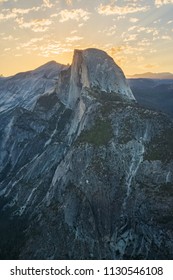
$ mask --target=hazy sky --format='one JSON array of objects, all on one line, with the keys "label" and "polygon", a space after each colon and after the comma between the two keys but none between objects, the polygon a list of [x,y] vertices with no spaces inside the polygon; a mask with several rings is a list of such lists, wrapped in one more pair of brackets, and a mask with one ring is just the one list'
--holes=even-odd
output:
[{"label": "hazy sky", "polygon": [[107,51],[122,68],[126,74],[149,72],[173,72],[173,0],[125,0],[123,1],[115,0],[34,0],[0,0],[0,74],[7,75],[11,75],[17,72],[33,69],[51,60],[66,64],[71,62],[74,48],[81,49],[91,47],[95,47]]}]

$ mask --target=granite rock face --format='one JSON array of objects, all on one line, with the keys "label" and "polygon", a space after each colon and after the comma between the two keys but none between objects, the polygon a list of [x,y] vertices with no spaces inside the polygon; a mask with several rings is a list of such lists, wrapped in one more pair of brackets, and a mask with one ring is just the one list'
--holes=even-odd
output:
[{"label": "granite rock face", "polygon": [[[166,116],[142,107],[137,104],[121,70],[105,52],[94,49],[89,49],[84,51],[75,51],[72,66],[57,65],[53,62],[29,73],[25,73],[13,77],[0,80],[0,92],[2,103],[0,117],[0,212],[0,259],[173,259],[173,253],[173,144],[173,122]],[[5,89],[10,99],[5,99]],[[30,80],[30,88],[26,82],[26,79]]]},{"label": "granite rock face", "polygon": [[[125,98],[135,100],[135,99],[122,71],[116,64],[113,59],[104,52],[96,49],[89,49],[85,50],[75,50],[74,53],[71,71],[64,71],[61,77],[60,82],[57,88],[57,93],[60,93],[62,97],[65,104],[71,108],[75,106],[77,100],[86,89],[96,89],[106,93],[104,94],[119,94]],[[66,79],[66,83],[64,80],[64,75]]]}]

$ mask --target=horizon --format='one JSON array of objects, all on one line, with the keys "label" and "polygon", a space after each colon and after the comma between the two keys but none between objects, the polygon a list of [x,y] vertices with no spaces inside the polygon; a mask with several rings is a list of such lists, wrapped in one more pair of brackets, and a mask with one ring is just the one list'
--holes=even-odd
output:
[{"label": "horizon", "polygon": [[141,74],[149,72],[154,73],[173,73],[173,58],[171,54],[173,47],[172,37],[173,33],[173,22],[172,18],[173,8],[173,0],[155,0],[151,1],[147,0],[128,0],[124,1],[116,0],[89,1],[73,0],[32,0],[28,2],[21,0],[0,0],[0,26],[1,44],[0,48],[1,64],[0,74],[6,77],[22,72],[30,71],[39,67],[52,60],[62,64],[71,64],[74,49],[98,48],[107,52],[122,69],[126,76]]},{"label": "horizon", "polygon": [[[35,68],[26,70],[24,69],[23,71],[17,72],[11,75],[6,76],[1,73],[0,72],[0,77],[7,78],[17,75],[22,73],[31,72],[47,64],[52,62],[53,64],[53,62],[57,64],[62,64],[60,63],[59,62],[54,60],[49,60],[51,61],[48,61],[43,64],[39,65]],[[173,73],[169,72],[152,72],[146,71],[148,72],[138,73],[128,74],[124,73],[127,79],[130,78],[132,78],[139,75],[140,76],[141,74],[141,77],[146,75],[146,74],[159,75],[159,74],[161,75],[168,74],[173,75]],[[71,66],[72,62],[71,63],[63,64],[61,65],[69,66],[67,65]],[[115,62],[116,64],[116,61]]]}]

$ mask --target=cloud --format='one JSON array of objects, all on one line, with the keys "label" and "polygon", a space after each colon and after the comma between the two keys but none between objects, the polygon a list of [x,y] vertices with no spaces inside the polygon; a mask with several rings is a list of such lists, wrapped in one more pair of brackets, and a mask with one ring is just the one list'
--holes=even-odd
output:
[{"label": "cloud", "polygon": [[111,54],[111,56],[115,56],[115,55],[124,51],[124,46],[118,46],[116,47],[112,47],[109,51]]},{"label": "cloud", "polygon": [[126,38],[124,38],[124,40],[125,42],[134,41],[137,39],[138,34],[129,34],[129,36],[128,34]]},{"label": "cloud", "polygon": [[144,49],[142,47],[136,46],[137,47],[130,45],[129,46],[127,42],[125,45],[116,46],[112,47],[109,49],[106,50],[112,55],[110,56],[114,56],[114,57],[120,54],[121,55],[123,54],[128,55],[133,54],[137,55],[135,54],[140,54]]},{"label": "cloud", "polygon": [[77,30],[73,30],[72,29],[71,34],[73,34],[77,33]]},{"label": "cloud", "polygon": [[25,22],[24,23],[23,18],[19,18],[21,19],[16,19],[16,21],[19,25],[19,27],[23,29],[26,28],[24,29],[29,29],[29,27],[32,31],[37,32],[44,32],[48,30],[49,29],[49,25],[51,25],[52,21],[49,19],[35,19],[31,21],[27,22]]},{"label": "cloud", "polygon": [[41,8],[39,7],[33,7],[31,8],[25,9],[13,8],[12,10],[8,9],[3,9],[1,14],[0,15],[0,21],[8,21],[6,20],[17,18],[18,16],[22,16],[29,13],[30,12],[37,11]]},{"label": "cloud", "polygon": [[46,26],[33,26],[32,31],[37,32],[44,32],[48,30],[49,28]]},{"label": "cloud", "polygon": [[4,51],[6,52],[11,50],[11,48],[5,48]]},{"label": "cloud", "polygon": [[163,5],[169,4],[173,4],[173,0],[155,0],[155,4],[157,8],[158,6],[158,8],[162,6]]},{"label": "cloud", "polygon": [[44,6],[50,8],[54,5],[49,1],[51,0],[43,0]]},{"label": "cloud", "polygon": [[67,5],[72,5],[73,4],[73,0],[65,0]]},{"label": "cloud", "polygon": [[67,44],[68,43],[79,41],[83,39],[83,37],[77,36],[70,36],[72,37],[67,37],[66,40]]},{"label": "cloud", "polygon": [[155,68],[159,65],[151,64],[147,64],[143,66],[145,67],[144,68],[148,69]]},{"label": "cloud", "polygon": [[147,11],[149,8],[146,6],[141,7],[133,6],[127,6],[129,5],[125,6],[107,5],[100,4],[100,5],[97,10],[99,14],[108,16],[109,15],[119,15],[130,14],[134,13]]},{"label": "cloud", "polygon": [[135,23],[139,21],[139,19],[137,18],[130,18],[130,20],[128,20],[132,23]]},{"label": "cloud", "polygon": [[81,23],[79,24],[78,25],[79,28],[84,26],[84,23]]},{"label": "cloud", "polygon": [[144,61],[145,60],[144,56],[140,55],[142,56],[137,56],[137,61],[140,62]]},{"label": "cloud", "polygon": [[58,17],[58,14],[56,13],[50,15],[51,18]]},{"label": "cloud", "polygon": [[142,32],[146,34],[144,35],[148,34],[152,34],[154,36],[158,35],[159,33],[158,29],[156,28],[147,27],[134,25],[135,26],[133,26],[129,28],[128,27],[128,31],[131,31],[135,30],[135,32],[140,33]]},{"label": "cloud", "polygon": [[70,20],[75,20],[77,21],[82,20],[87,21],[89,18],[90,13],[82,9],[75,9],[69,10],[66,9],[62,10],[59,14],[61,17],[60,22],[64,22]]},{"label": "cloud", "polygon": [[18,15],[18,14],[22,15],[27,14],[32,11],[37,11],[41,8],[39,7],[32,7],[34,8],[22,9],[14,8],[12,9],[12,13]]},{"label": "cloud", "polygon": [[164,40],[168,40],[171,41],[172,39],[172,37],[168,35],[164,35],[160,38]]},{"label": "cloud", "polygon": [[6,21],[7,20],[16,18],[16,14],[12,13],[5,14],[1,13],[0,16],[0,21]]},{"label": "cloud", "polygon": [[117,27],[118,26],[114,25],[110,27],[99,31],[100,33],[104,33],[105,35],[110,36],[114,35],[116,32]]},{"label": "cloud", "polygon": [[145,38],[144,38],[138,42],[138,46],[150,47],[149,46],[151,45],[151,41],[149,39]]},{"label": "cloud", "polygon": [[72,50],[68,48],[66,44],[61,44],[61,42],[57,41],[53,41],[55,42],[50,42],[44,45],[43,44],[38,48],[39,52],[40,57],[41,56],[48,57],[52,55],[56,55],[64,53],[71,52]]},{"label": "cloud", "polygon": [[139,28],[139,27],[135,25],[130,27],[129,26],[128,31],[132,31]]},{"label": "cloud", "polygon": [[125,0],[125,2],[135,3],[141,1],[139,0]]},{"label": "cloud", "polygon": [[129,45],[126,45],[126,47],[124,51],[125,54],[130,55],[128,54],[133,54],[134,55],[143,53],[144,49],[143,47],[139,47],[139,46],[134,47]]},{"label": "cloud", "polygon": [[50,39],[48,34],[43,36],[41,36],[33,38],[28,41],[22,43],[18,43],[16,50],[18,53],[17,52],[16,56],[20,55],[21,49],[25,52],[29,54],[34,53],[34,51],[37,55],[45,57],[49,57],[50,56],[59,54],[72,52],[72,48],[69,47],[69,43],[63,43],[59,41]]},{"label": "cloud", "polygon": [[25,43],[20,43],[17,48],[17,50],[21,50],[19,49],[23,48],[21,49],[26,48],[27,50],[34,49],[36,47],[36,43],[41,42],[39,41],[43,41],[44,38],[42,37],[38,38],[33,38],[27,42]]},{"label": "cloud", "polygon": [[17,38],[15,38],[11,35],[4,37],[1,38],[4,40],[10,41],[15,40],[17,40]]}]

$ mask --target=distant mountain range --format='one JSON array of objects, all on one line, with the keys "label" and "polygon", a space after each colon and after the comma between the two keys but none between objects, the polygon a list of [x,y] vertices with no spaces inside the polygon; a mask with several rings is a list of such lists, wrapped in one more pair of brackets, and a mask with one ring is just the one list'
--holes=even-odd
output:
[{"label": "distant mountain range", "polygon": [[159,73],[155,73],[147,72],[146,73],[140,74],[128,75],[128,78],[141,78],[156,79],[173,79],[173,74],[168,72]]},{"label": "distant mountain range", "polygon": [[134,78],[130,78],[132,79],[128,79],[129,84],[136,99],[139,104],[148,108],[168,114],[169,116],[173,118],[173,79],[158,79]]}]

